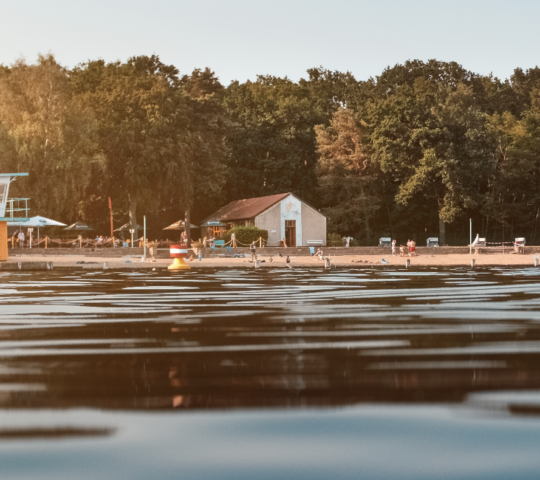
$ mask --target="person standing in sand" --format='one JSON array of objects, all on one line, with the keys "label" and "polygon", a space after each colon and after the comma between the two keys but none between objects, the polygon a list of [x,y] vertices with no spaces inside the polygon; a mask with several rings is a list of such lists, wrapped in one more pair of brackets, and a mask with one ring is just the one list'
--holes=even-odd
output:
[{"label": "person standing in sand", "polygon": [[256,241],[253,241],[250,246],[250,250],[252,258],[251,262],[255,263],[257,262],[256,245]]},{"label": "person standing in sand", "polygon": [[415,240],[410,240],[409,243],[409,256],[416,256],[415,248],[416,244],[414,241]]},{"label": "person standing in sand", "polygon": [[402,245],[400,245],[400,257],[403,257],[405,253],[405,247]]}]

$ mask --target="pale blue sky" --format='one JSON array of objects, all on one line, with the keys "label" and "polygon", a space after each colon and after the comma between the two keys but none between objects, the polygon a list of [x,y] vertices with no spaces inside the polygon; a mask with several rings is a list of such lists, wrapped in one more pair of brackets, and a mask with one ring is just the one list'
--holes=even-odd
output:
[{"label": "pale blue sky", "polygon": [[176,65],[182,73],[189,73],[193,68],[210,66],[226,85],[232,80],[254,79],[257,74],[286,75],[295,80],[305,75],[306,69],[320,65],[332,70],[351,71],[359,80],[378,75],[386,66],[417,58],[459,62],[466,68],[482,74],[492,73],[501,78],[508,78],[515,67],[529,68],[540,64],[540,0],[456,0],[452,1],[402,0],[275,0],[263,2],[256,0],[91,0],[0,0],[0,63],[9,64],[21,56],[32,62],[38,53],[53,52],[61,63],[70,67],[89,59],[124,60],[131,56],[157,53],[164,62]]}]

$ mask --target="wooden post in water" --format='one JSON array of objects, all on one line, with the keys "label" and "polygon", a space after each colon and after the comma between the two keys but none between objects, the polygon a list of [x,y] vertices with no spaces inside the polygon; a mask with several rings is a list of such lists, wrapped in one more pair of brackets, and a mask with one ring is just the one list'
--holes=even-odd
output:
[{"label": "wooden post in water", "polygon": [[540,256],[536,255],[534,257],[534,266],[537,267],[539,266],[539,257]]},{"label": "wooden post in water", "polygon": [[474,259],[472,259],[471,262],[471,267],[474,268],[475,268],[476,264],[476,260]]},{"label": "wooden post in water", "polygon": [[410,266],[410,259],[407,259],[406,262],[406,268],[409,268]]}]

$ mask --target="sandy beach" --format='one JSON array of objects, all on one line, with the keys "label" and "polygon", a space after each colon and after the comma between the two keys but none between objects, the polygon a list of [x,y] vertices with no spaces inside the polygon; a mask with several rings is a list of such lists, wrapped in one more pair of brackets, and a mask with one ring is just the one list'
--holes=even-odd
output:
[{"label": "sandy beach", "polygon": [[[451,266],[470,266],[472,258],[476,260],[476,266],[480,267],[497,266],[534,266],[534,254],[523,255],[511,254],[480,255],[450,254],[448,255],[428,255],[413,257],[362,255],[343,255],[330,257],[332,264],[337,267],[378,266],[405,266],[408,258],[411,267],[420,266],[438,267]],[[113,258],[109,257],[85,257],[84,255],[56,256],[21,255],[10,257],[9,262],[23,262],[52,261],[55,268],[84,268],[93,269],[106,267],[112,269],[128,269],[165,268],[172,263],[172,259],[148,259],[143,263],[140,257],[130,256]],[[241,268],[254,268],[249,257],[243,258],[203,258],[201,262],[197,259],[187,262],[193,269],[204,268],[228,267]],[[291,266],[296,267],[307,267],[324,268],[324,262],[315,257],[299,256],[291,256]],[[259,255],[259,267],[286,267],[285,257],[276,256],[272,257]]]}]

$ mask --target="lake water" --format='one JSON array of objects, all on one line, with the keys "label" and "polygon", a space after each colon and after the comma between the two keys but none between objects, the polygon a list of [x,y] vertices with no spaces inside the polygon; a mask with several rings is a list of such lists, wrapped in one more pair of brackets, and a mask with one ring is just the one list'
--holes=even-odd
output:
[{"label": "lake water", "polygon": [[94,479],[390,479],[540,479],[540,271],[533,269],[396,269],[362,268],[337,270],[212,270],[172,273],[155,272],[65,271],[0,274],[0,479]]}]

